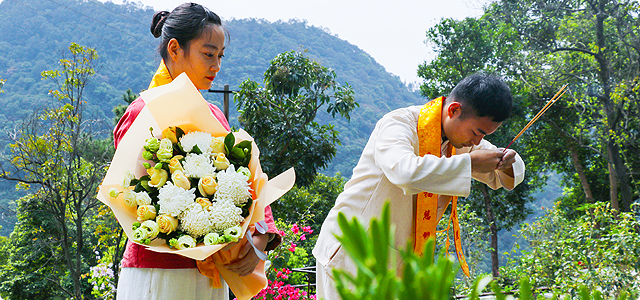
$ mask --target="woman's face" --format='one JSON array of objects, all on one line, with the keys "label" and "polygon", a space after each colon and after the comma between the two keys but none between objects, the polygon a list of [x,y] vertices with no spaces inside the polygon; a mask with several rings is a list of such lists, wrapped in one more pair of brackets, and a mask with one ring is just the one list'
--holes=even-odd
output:
[{"label": "woman's face", "polygon": [[200,36],[190,42],[189,47],[185,52],[184,47],[178,46],[171,56],[172,62],[168,68],[173,79],[182,73],[186,73],[195,86],[201,90],[210,89],[212,83],[221,66],[221,61],[224,56],[225,44],[225,35],[222,27],[215,25],[207,25],[204,29]]}]

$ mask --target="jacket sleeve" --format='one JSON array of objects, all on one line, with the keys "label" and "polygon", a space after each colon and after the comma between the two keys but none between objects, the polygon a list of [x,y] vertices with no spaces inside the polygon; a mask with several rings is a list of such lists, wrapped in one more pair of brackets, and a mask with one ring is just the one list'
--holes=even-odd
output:
[{"label": "jacket sleeve", "polygon": [[[516,152],[515,161],[512,165],[513,173],[513,177],[509,176],[503,171],[496,170],[489,173],[484,173],[472,172],[472,176],[473,178],[486,184],[494,190],[502,187],[508,190],[512,190],[523,181],[525,173],[525,165],[523,160]],[[498,148],[483,138],[479,145],[468,148],[464,148],[460,151],[474,152],[473,151],[486,149],[487,150],[493,150]]]},{"label": "jacket sleeve", "polygon": [[265,209],[265,222],[266,222],[268,226],[268,230],[267,231],[268,233],[273,234],[273,238],[269,241],[265,249],[265,251],[270,251],[274,249],[280,245],[282,241],[282,237],[279,232],[279,231],[276,227],[274,219],[271,208],[270,206],[266,206]]},{"label": "jacket sleeve", "polygon": [[447,158],[428,154],[421,157],[418,153],[419,145],[417,131],[417,120],[407,113],[399,110],[398,113],[389,114],[379,121],[376,126],[378,131],[374,149],[375,162],[390,182],[402,189],[405,195],[414,194],[425,191],[443,195],[466,196],[470,193],[471,179],[471,162],[469,154],[455,155]]},{"label": "jacket sleeve", "polygon": [[124,114],[120,119],[115,127],[113,132],[114,136],[114,145],[116,149],[120,141],[128,130],[140,112],[144,108],[145,104],[143,99],[139,97],[128,106]]}]

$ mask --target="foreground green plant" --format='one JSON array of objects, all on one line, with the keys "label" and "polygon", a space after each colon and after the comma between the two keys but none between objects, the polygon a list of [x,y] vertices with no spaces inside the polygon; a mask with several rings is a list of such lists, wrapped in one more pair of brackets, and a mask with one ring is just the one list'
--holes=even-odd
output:
[{"label": "foreground green plant", "polygon": [[[423,256],[417,256],[409,246],[400,251],[402,267],[402,278],[396,272],[396,268],[389,268],[390,265],[395,265],[398,257],[392,257],[389,246],[394,245],[393,234],[394,228],[390,220],[389,203],[384,206],[381,219],[372,218],[368,232],[355,217],[349,222],[343,213],[339,214],[338,221],[343,234],[337,237],[347,253],[355,263],[358,273],[354,275],[342,270],[333,270],[336,281],[336,287],[342,299],[356,299],[360,300],[369,299],[449,299],[453,282],[458,269],[457,265],[450,257],[440,256],[438,260],[434,260],[435,241],[431,240],[426,244],[426,249]],[[480,279],[474,286],[477,291],[481,291],[490,280]]]},{"label": "foreground green plant", "polygon": [[[390,221],[389,203],[383,207],[381,219],[373,218],[367,231],[357,218],[348,219],[341,212],[337,218],[343,235],[337,237],[345,251],[354,262],[357,270],[356,275],[337,268],[333,270],[337,290],[343,300],[383,299],[387,300],[402,299],[451,299],[452,287],[458,268],[452,257],[442,256],[434,260],[435,241],[429,239],[423,256],[415,255],[410,244],[400,251],[400,257],[394,257],[390,250],[394,242],[393,236],[394,228]],[[489,285],[496,300],[515,299],[514,295],[506,294],[491,276],[477,276],[473,282],[468,296],[469,300],[478,300],[483,290]],[[590,287],[579,283],[576,294],[561,294],[563,299],[599,300],[604,299],[615,299],[624,300],[628,298],[628,293],[623,291],[615,295],[604,295],[600,289]],[[515,293],[520,300],[529,300],[544,296],[535,294],[531,283],[526,275],[517,280],[519,289]],[[399,258],[402,274],[397,274],[396,267]],[[551,299],[559,299],[558,295],[550,295]]]},{"label": "foreground green plant", "polygon": [[588,204],[578,209],[583,215],[576,219],[570,219],[559,209],[549,210],[546,215],[535,222],[524,226],[520,236],[531,245],[530,250],[524,252],[519,257],[511,258],[508,264],[501,271],[503,285],[514,285],[522,276],[530,276],[533,287],[554,287],[553,292],[557,294],[565,294],[575,298],[581,293],[581,285],[587,286],[589,290],[597,290],[607,297],[621,297],[624,292],[636,300],[640,294],[640,235],[635,228],[639,228],[640,224],[632,213],[616,213],[607,202],[599,202],[595,204]]}]

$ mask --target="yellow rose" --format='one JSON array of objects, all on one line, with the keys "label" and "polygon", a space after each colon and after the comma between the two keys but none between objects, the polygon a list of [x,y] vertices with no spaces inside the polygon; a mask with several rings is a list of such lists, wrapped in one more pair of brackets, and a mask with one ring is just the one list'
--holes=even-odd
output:
[{"label": "yellow rose", "polygon": [[226,153],[225,149],[224,140],[226,138],[222,137],[213,137],[211,143],[211,152],[214,153]]},{"label": "yellow rose", "polygon": [[156,217],[156,210],[154,206],[152,205],[139,205],[137,211],[137,217],[138,221],[144,221],[148,220],[153,219]]},{"label": "yellow rose", "polygon": [[176,127],[174,126],[170,126],[162,131],[162,136],[163,140],[165,138],[169,139],[172,143],[176,143],[178,142],[177,140]]},{"label": "yellow rose", "polygon": [[217,155],[215,161],[214,159],[213,163],[217,170],[223,170],[227,169],[230,165],[230,163],[225,154],[223,153],[221,153]]},{"label": "yellow rose", "polygon": [[205,198],[199,197],[201,198],[196,198],[196,203],[200,204],[202,206],[203,210],[208,211],[208,208],[212,206],[212,202],[207,198]]},{"label": "yellow rose", "polygon": [[172,158],[169,163],[169,168],[171,173],[173,173],[177,170],[183,170],[182,163],[181,165],[180,159],[184,158],[185,157],[181,155],[177,155],[173,157]]},{"label": "yellow rose", "polygon": [[218,185],[214,177],[212,176],[205,176],[201,178],[200,179],[198,185],[198,189],[201,195],[205,196],[210,196],[214,194],[217,190]]},{"label": "yellow rose", "polygon": [[182,170],[177,170],[172,173],[171,178],[172,181],[174,185],[182,188],[188,191],[191,187],[191,183],[189,179],[185,176]]},{"label": "yellow rose", "polygon": [[123,200],[126,206],[127,205],[129,207],[136,207],[137,205],[137,197],[136,193],[132,190],[128,189],[125,189],[123,192]]},{"label": "yellow rose", "polygon": [[163,215],[165,214],[158,216],[156,219],[156,223],[158,224],[160,232],[162,232],[168,234],[176,230],[178,226],[179,222],[177,219],[169,215]]},{"label": "yellow rose", "polygon": [[160,188],[161,187],[165,184],[168,178],[168,173],[166,170],[162,169],[149,168],[147,171],[150,176],[150,181],[148,182],[149,186]]}]

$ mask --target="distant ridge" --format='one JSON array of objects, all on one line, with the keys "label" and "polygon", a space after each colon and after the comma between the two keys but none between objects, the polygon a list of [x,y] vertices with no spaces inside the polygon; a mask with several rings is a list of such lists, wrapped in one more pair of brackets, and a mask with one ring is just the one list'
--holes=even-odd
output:
[{"label": "distant ridge", "polygon": [[[87,97],[91,109],[96,116],[112,119],[111,108],[120,102],[120,95],[129,88],[136,92],[146,88],[159,60],[156,51],[158,41],[149,32],[148,25],[154,12],[151,8],[132,3],[119,5],[108,2],[65,0],[48,1],[26,0],[6,0],[0,3],[0,46],[8,52],[0,57],[0,77],[8,80],[5,86],[5,93],[0,95],[0,103],[7,105],[15,111],[25,112],[29,108],[19,103],[26,102],[42,105],[51,86],[49,82],[39,80],[41,71],[54,68],[64,49],[72,42],[96,48],[100,56],[97,73],[88,89]],[[398,77],[389,73],[370,56],[359,48],[317,27],[311,26],[304,21],[271,22],[254,19],[232,19],[224,22],[231,34],[231,39],[222,70],[214,83],[214,88],[219,88],[228,83],[234,90],[243,79],[250,78],[261,82],[262,74],[274,56],[285,51],[307,49],[310,56],[326,66],[335,70],[341,83],[347,82],[355,88],[357,100],[362,104],[354,113],[350,125],[343,120],[338,120],[335,125],[340,130],[343,143],[335,160],[325,171],[329,176],[338,171],[348,177],[377,119],[390,110],[400,107],[424,102],[417,93],[411,93]],[[0,119],[13,123],[18,120],[16,114],[7,115],[0,112]],[[204,95],[210,101],[220,103],[220,95]],[[233,116],[238,116],[234,108],[231,123],[238,125]]]}]

